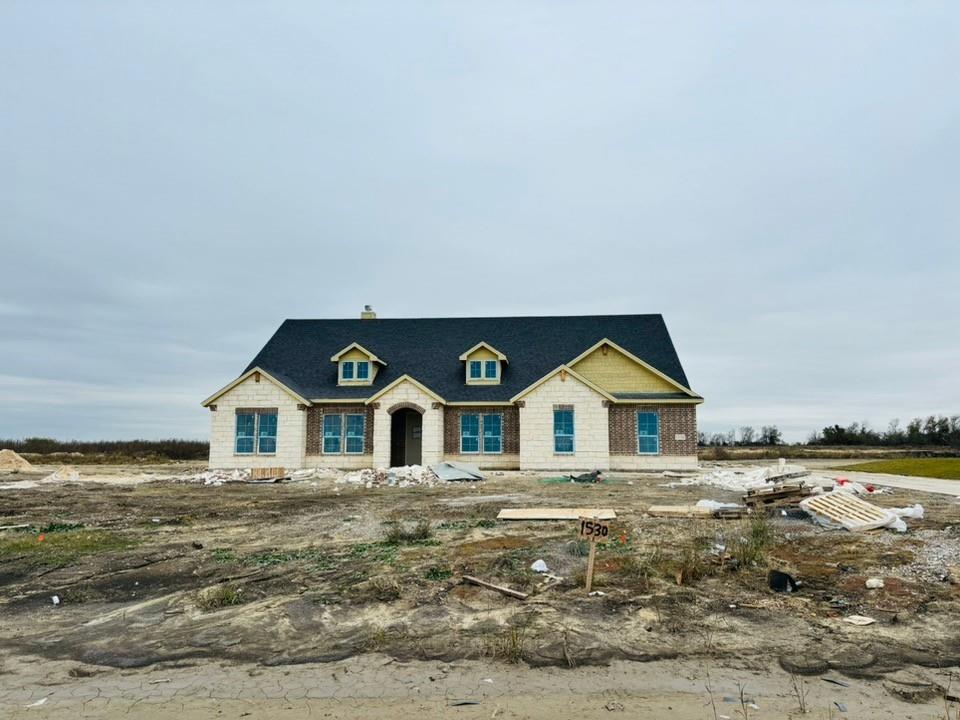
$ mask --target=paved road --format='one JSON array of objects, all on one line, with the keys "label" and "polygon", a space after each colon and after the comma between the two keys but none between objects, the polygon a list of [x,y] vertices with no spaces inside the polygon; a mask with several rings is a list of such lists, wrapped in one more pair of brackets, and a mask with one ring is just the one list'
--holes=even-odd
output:
[{"label": "paved road", "polygon": [[818,472],[832,477],[839,476],[845,477],[852,481],[889,487],[955,496],[960,496],[960,481],[934,478],[876,473],[857,472],[848,470],[838,471],[830,471],[826,469],[832,466],[851,464],[857,461],[818,460],[808,459],[799,462],[814,472]]}]

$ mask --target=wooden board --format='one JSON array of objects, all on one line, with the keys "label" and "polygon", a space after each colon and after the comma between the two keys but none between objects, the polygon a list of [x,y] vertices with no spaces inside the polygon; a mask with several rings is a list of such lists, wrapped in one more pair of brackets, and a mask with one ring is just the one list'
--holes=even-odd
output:
[{"label": "wooden board", "polygon": [[578,520],[583,517],[605,520],[616,519],[616,512],[611,509],[583,508],[506,508],[499,512],[497,519],[502,520]]},{"label": "wooden board", "polygon": [[802,508],[850,529],[871,529],[884,526],[890,521],[890,512],[862,500],[849,493],[841,493],[835,492],[808,498],[801,502]]},{"label": "wooden board", "polygon": [[693,517],[708,518],[713,516],[713,512],[709,508],[699,507],[692,505],[652,505],[646,510],[647,514],[653,517],[676,518],[689,518]]},{"label": "wooden board", "polygon": [[269,467],[267,468],[252,468],[250,478],[252,480],[258,480],[278,478],[285,477],[285,467]]}]

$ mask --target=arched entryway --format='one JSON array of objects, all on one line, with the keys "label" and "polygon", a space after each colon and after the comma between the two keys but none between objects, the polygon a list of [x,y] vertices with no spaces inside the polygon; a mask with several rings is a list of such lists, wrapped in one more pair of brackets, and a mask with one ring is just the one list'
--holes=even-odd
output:
[{"label": "arched entryway", "polygon": [[400,403],[387,410],[391,417],[390,467],[396,467],[406,465],[422,464],[422,424],[424,409],[412,403]]}]

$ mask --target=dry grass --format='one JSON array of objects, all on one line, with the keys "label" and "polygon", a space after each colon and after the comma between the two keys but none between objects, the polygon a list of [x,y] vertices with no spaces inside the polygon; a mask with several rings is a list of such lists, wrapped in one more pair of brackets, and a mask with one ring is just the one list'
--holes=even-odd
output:
[{"label": "dry grass", "polygon": [[213,611],[225,607],[239,605],[244,602],[242,589],[231,587],[227,585],[219,585],[203,591],[197,597],[196,603],[199,608],[205,611]]}]

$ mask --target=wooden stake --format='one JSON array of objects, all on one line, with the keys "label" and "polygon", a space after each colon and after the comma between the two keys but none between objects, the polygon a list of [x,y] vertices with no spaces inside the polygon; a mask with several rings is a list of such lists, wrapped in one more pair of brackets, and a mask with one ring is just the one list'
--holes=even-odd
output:
[{"label": "wooden stake", "polygon": [[586,591],[589,595],[591,591],[594,571],[594,567],[596,548],[596,542],[591,540],[586,575]]}]

